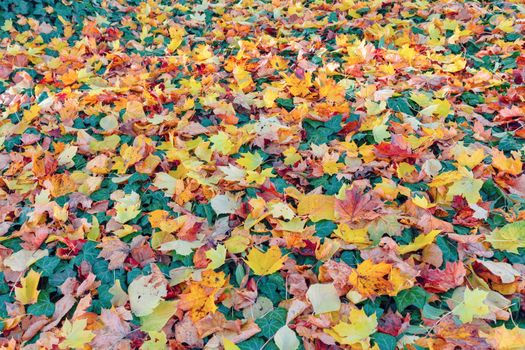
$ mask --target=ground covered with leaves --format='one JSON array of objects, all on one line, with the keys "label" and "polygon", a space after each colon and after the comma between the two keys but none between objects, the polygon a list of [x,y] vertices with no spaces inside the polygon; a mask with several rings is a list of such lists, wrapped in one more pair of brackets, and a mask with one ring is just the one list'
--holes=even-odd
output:
[{"label": "ground covered with leaves", "polygon": [[0,320],[2,349],[139,349],[314,350],[342,349],[409,350],[525,349],[525,176],[523,170],[525,150],[525,7],[521,1],[344,1],[223,0],[219,2],[141,0],[26,1],[5,0],[0,3]]}]

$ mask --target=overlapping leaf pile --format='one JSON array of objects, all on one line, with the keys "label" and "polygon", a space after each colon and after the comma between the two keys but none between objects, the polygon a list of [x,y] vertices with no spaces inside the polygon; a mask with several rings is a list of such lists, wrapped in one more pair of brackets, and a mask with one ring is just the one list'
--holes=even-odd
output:
[{"label": "overlapping leaf pile", "polygon": [[0,311],[3,349],[281,349],[525,349],[525,177],[523,170],[525,135],[525,8],[520,1],[322,1],[240,0],[222,2],[110,0],[91,1],[1,1],[0,62]]}]

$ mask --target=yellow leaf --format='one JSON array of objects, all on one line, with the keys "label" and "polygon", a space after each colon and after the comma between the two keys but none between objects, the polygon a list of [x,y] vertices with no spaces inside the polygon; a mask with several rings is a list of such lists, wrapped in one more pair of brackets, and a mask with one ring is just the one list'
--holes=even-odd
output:
[{"label": "yellow leaf", "polygon": [[444,186],[450,184],[459,180],[463,177],[461,173],[458,171],[451,171],[449,172],[445,172],[441,174],[436,175],[433,180],[433,181],[429,183],[430,188],[431,187],[435,187]]},{"label": "yellow leaf", "polygon": [[495,27],[501,30],[506,33],[509,33],[514,32],[514,26],[513,28],[514,22],[515,21],[511,18],[508,18],[503,20]]},{"label": "yellow leaf", "polygon": [[447,200],[452,200],[455,195],[463,196],[469,204],[476,204],[481,198],[479,191],[483,185],[483,180],[474,178],[469,176],[465,176],[458,181],[455,181],[449,188],[447,194]]},{"label": "yellow leaf", "polygon": [[38,105],[32,105],[30,109],[28,110],[24,110],[23,117],[23,121],[29,123],[37,117],[41,110],[41,107]]},{"label": "yellow leaf", "polygon": [[92,225],[89,232],[87,233],[87,237],[89,240],[96,241],[100,236],[100,228],[99,223],[97,217],[93,215],[92,218]]},{"label": "yellow leaf", "polygon": [[77,80],[77,72],[74,70],[70,69],[65,73],[63,74],[61,79],[64,84],[66,85],[70,85],[76,82]]},{"label": "yellow leaf", "polygon": [[518,254],[518,248],[525,248],[525,220],[512,223],[507,224],[504,226],[494,231],[488,236],[486,237],[486,241],[490,242],[493,247],[500,250],[505,250],[514,253]]},{"label": "yellow leaf", "polygon": [[372,130],[373,135],[375,143],[380,143],[384,141],[386,139],[390,138],[390,133],[388,130],[388,126],[384,124],[380,124],[382,125],[375,126]]},{"label": "yellow leaf", "polygon": [[80,319],[73,321],[73,323],[66,319],[61,330],[61,335],[66,338],[59,344],[59,348],[64,349],[83,349],[85,345],[89,343],[95,336],[95,334],[89,330],[86,330],[87,323],[87,319]]},{"label": "yellow leaf", "polygon": [[286,256],[283,256],[278,246],[272,246],[268,251],[264,253],[254,247],[249,253],[245,261],[248,265],[253,271],[255,275],[268,275],[273,273],[281,269],[283,265],[287,258]]},{"label": "yellow leaf", "polygon": [[466,166],[472,169],[481,163],[485,159],[485,154],[483,148],[464,147],[462,143],[457,143],[452,149],[453,154],[455,159],[460,166]]},{"label": "yellow leaf", "polygon": [[411,48],[409,44],[404,44],[401,49],[398,50],[399,55],[407,61],[410,62],[415,58],[416,54],[417,53],[415,49]]},{"label": "yellow leaf", "polygon": [[103,140],[99,141],[91,141],[89,144],[90,151],[97,152],[112,151],[117,148],[118,144],[119,144],[121,139],[118,135],[111,135],[109,136],[104,138]]},{"label": "yellow leaf", "polygon": [[371,260],[365,260],[354,269],[352,271],[349,277],[349,281],[360,294],[368,297],[382,294],[386,294],[392,290],[392,285],[388,280],[388,275],[392,269],[392,265],[387,263],[382,262],[378,264],[374,264]]},{"label": "yellow leaf", "polygon": [[488,343],[493,346],[494,349],[509,350],[517,350],[525,348],[525,329],[518,327],[518,326],[512,329],[507,329],[504,324],[502,326],[490,329],[490,333],[488,334],[481,332],[481,336],[487,339]]},{"label": "yellow leaf", "polygon": [[284,164],[287,165],[292,165],[301,160],[302,160],[301,154],[297,153],[297,149],[294,147],[289,147],[288,149],[283,152],[283,154],[286,158],[285,157]]},{"label": "yellow leaf", "polygon": [[140,207],[141,203],[140,196],[135,192],[130,193],[132,194],[125,195],[121,198],[117,200],[115,205],[116,213],[115,220],[120,223],[125,223],[133,219],[141,213]]},{"label": "yellow leaf", "polygon": [[432,243],[436,237],[441,231],[442,230],[433,230],[429,232],[430,233],[420,235],[415,238],[414,242],[407,245],[399,246],[398,251],[402,254],[419,250]]},{"label": "yellow leaf", "polygon": [[266,87],[263,92],[263,97],[264,107],[269,108],[274,107],[275,105],[275,101],[279,95],[279,89],[269,86],[271,87]]},{"label": "yellow leaf", "polygon": [[247,182],[251,183],[255,183],[259,185],[261,185],[265,182],[267,178],[273,178],[277,176],[273,173],[273,168],[267,168],[260,172],[261,173],[254,171],[247,171],[246,180]]},{"label": "yellow leaf", "polygon": [[447,116],[451,113],[452,113],[452,106],[448,100],[444,99],[445,100],[436,99],[433,101],[433,105],[436,106],[434,113],[443,118]]},{"label": "yellow leaf", "polygon": [[236,254],[241,253],[245,251],[250,243],[250,239],[248,237],[240,235],[232,235],[229,239],[224,242],[224,244],[229,253]]},{"label": "yellow leaf", "polygon": [[429,203],[428,199],[426,197],[417,195],[411,199],[414,204],[421,208],[428,209],[433,207],[437,205],[435,204]]},{"label": "yellow leaf", "polygon": [[468,288],[464,288],[463,301],[455,307],[452,311],[453,314],[459,316],[459,319],[464,323],[471,322],[475,318],[486,316],[490,311],[488,305],[484,303],[489,293],[489,292],[478,289],[471,290]]},{"label": "yellow leaf", "polygon": [[344,164],[338,162],[333,160],[329,160],[325,162],[323,162],[323,172],[326,174],[332,175],[337,174],[340,170],[340,169],[344,168]]},{"label": "yellow leaf", "polygon": [[413,165],[405,162],[400,162],[397,168],[397,174],[399,178],[403,178],[408,175],[417,170],[416,169]]},{"label": "yellow leaf", "polygon": [[39,293],[38,289],[37,289],[40,277],[40,274],[34,271],[35,270],[30,270],[26,277],[21,278],[21,287],[15,287],[15,294],[16,300],[25,305],[29,304],[33,304],[37,302]]},{"label": "yellow leaf", "polygon": [[241,67],[237,66],[236,66],[233,71],[233,75],[240,89],[243,90],[253,84],[253,81],[250,73]]},{"label": "yellow leaf", "polygon": [[230,139],[229,135],[221,131],[217,134],[210,137],[210,140],[212,143],[211,149],[223,155],[227,155],[231,153],[233,149],[234,145],[230,140]]},{"label": "yellow leaf", "polygon": [[353,244],[360,248],[365,247],[371,244],[371,243],[368,237],[368,229],[367,227],[356,229],[352,229],[346,224],[341,224],[334,230],[334,235],[344,240],[346,243]]},{"label": "yellow leaf", "polygon": [[505,173],[512,175],[520,175],[522,172],[522,167],[523,165],[518,152],[512,152],[512,158],[507,158],[503,152],[496,149],[492,150],[492,166],[497,169]]},{"label": "yellow leaf", "polygon": [[161,331],[149,331],[148,334],[150,338],[149,340],[145,341],[141,347],[140,346],[140,350],[166,350],[167,346],[167,337],[165,333]]},{"label": "yellow leaf", "polygon": [[240,348],[234,343],[230,340],[224,337],[222,339],[224,350],[240,350]]},{"label": "yellow leaf", "polygon": [[336,289],[332,283],[327,284],[312,284],[309,288],[307,292],[307,298],[311,303],[315,314],[319,314],[329,312],[337,311],[340,309],[341,305],[340,299]]},{"label": "yellow leaf", "polygon": [[263,159],[261,155],[257,152],[253,153],[242,153],[240,158],[236,161],[237,163],[245,168],[250,171],[254,171],[256,169],[263,163]]},{"label": "yellow leaf", "polygon": [[3,264],[8,267],[12,270],[20,273],[37,261],[44,257],[48,256],[49,253],[48,250],[40,250],[32,251],[21,249],[4,259]]},{"label": "yellow leaf", "polygon": [[166,48],[168,52],[172,53],[179,47],[183,40],[183,37],[186,32],[182,26],[174,26],[169,28],[169,32],[171,40],[170,41]]},{"label": "yellow leaf", "polygon": [[457,55],[451,64],[446,64],[442,67],[444,71],[454,73],[462,70],[465,69],[467,63],[465,59]]},{"label": "yellow leaf", "polygon": [[161,331],[170,318],[174,315],[177,310],[177,305],[178,301],[160,301],[159,305],[150,314],[140,318],[141,322],[141,330],[146,332],[157,331]]},{"label": "yellow leaf", "polygon": [[367,110],[367,114],[370,115],[377,115],[384,111],[386,108],[386,101],[376,102],[370,100],[366,100],[365,102],[365,106]]},{"label": "yellow leaf", "polygon": [[410,99],[415,102],[420,106],[425,108],[432,104],[432,99],[428,95],[424,93],[412,92],[410,96]]},{"label": "yellow leaf", "polygon": [[193,51],[193,58],[199,62],[208,60],[209,58],[213,57],[213,52],[210,46],[203,44],[199,44]]},{"label": "yellow leaf", "polygon": [[302,195],[299,197],[299,201],[297,209],[299,215],[308,215],[311,221],[316,222],[323,220],[335,220],[335,197],[331,196],[324,195],[318,194],[311,194],[309,195]]},{"label": "yellow leaf", "polygon": [[215,269],[223,265],[225,261],[226,255],[226,249],[224,245],[218,245],[215,249],[211,249],[207,251],[206,252],[206,258],[210,259],[211,261],[206,268],[209,269]]},{"label": "yellow leaf", "polygon": [[357,309],[352,309],[348,318],[350,323],[340,321],[337,325],[325,331],[326,333],[330,335],[339,343],[345,345],[351,345],[360,343],[367,348],[368,338],[377,331],[377,315],[373,312],[371,316],[367,316],[363,310]]},{"label": "yellow leaf", "polygon": [[117,128],[119,124],[118,123],[118,119],[113,115],[107,115],[100,120],[99,124],[103,130],[107,131],[112,130]]},{"label": "yellow leaf", "polygon": [[143,107],[142,103],[141,103],[137,101],[128,101],[126,106],[126,110],[123,116],[123,120],[125,121],[139,119],[144,119],[146,116]]},{"label": "yellow leaf", "polygon": [[279,202],[272,202],[274,203],[269,203],[268,207],[269,207],[271,215],[275,218],[283,218],[287,220],[291,220],[295,217],[295,213],[294,212],[287,203]]}]

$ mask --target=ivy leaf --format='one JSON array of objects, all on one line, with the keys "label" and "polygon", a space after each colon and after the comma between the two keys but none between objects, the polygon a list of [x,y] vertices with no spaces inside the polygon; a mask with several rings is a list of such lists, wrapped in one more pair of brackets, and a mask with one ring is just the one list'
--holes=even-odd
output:
[{"label": "ivy leaf", "polygon": [[269,339],[282,327],[285,325],[286,321],[287,310],[282,308],[277,308],[267,314],[263,317],[255,321],[261,330],[261,335]]},{"label": "ivy leaf", "polygon": [[253,337],[236,345],[238,346],[240,350],[261,350],[266,342],[264,340],[258,337]]},{"label": "ivy leaf", "polygon": [[375,333],[371,337],[379,348],[381,350],[395,350],[396,348],[397,343],[397,339],[393,336],[389,334],[381,333]]},{"label": "ivy leaf", "polygon": [[407,307],[411,306],[415,306],[421,309],[425,305],[430,295],[422,288],[417,286],[412,288],[400,291],[397,296],[394,297],[397,308],[399,312],[403,312]]},{"label": "ivy leaf", "polygon": [[55,305],[50,299],[48,291],[42,290],[38,296],[38,299],[36,303],[28,306],[27,312],[33,315],[39,316],[42,315],[50,318],[53,314],[55,309]]}]

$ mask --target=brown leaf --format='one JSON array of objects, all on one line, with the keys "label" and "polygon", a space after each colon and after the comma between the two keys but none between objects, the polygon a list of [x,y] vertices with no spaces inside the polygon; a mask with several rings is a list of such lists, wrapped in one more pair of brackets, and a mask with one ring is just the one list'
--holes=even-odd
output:
[{"label": "brown leaf", "polygon": [[353,188],[346,191],[344,200],[336,200],[335,209],[341,219],[346,222],[358,222],[364,220],[369,221],[373,220],[381,215],[381,209],[383,208],[383,204],[381,200],[370,195],[370,193],[362,194],[357,188]]},{"label": "brown leaf", "polygon": [[100,245],[102,249],[98,256],[110,261],[109,262],[108,270],[112,270],[122,268],[125,260],[130,252],[130,247],[119,239],[114,237],[108,237],[103,239],[102,243]]}]

